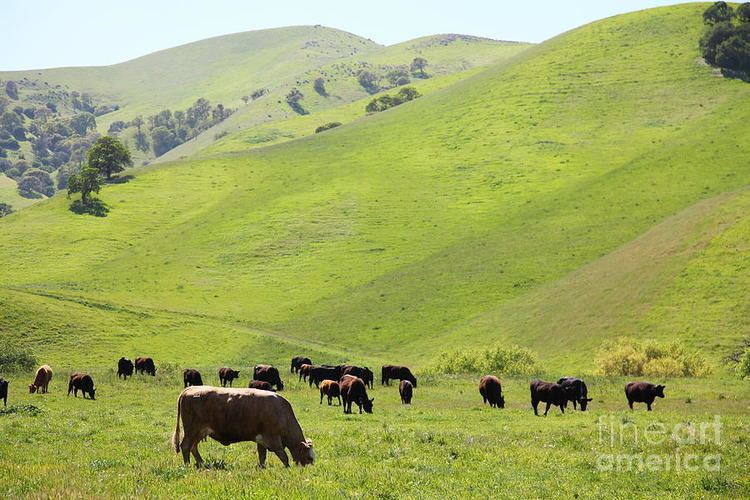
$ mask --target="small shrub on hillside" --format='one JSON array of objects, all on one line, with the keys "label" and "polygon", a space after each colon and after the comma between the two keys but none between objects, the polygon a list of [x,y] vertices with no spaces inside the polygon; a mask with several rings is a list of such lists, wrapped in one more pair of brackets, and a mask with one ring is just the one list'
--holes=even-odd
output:
[{"label": "small shrub on hillside", "polygon": [[0,341],[0,373],[30,371],[34,369],[37,364],[37,360],[30,350],[7,338]]},{"label": "small shrub on hillside", "polygon": [[537,357],[533,352],[526,348],[514,345],[506,346],[497,345],[486,349],[464,350],[458,350],[441,354],[438,359],[428,371],[446,374],[477,373],[496,373],[510,375],[527,375],[535,372]]},{"label": "small shrub on hillside", "polygon": [[676,343],[661,344],[651,341],[640,341],[629,338],[620,338],[613,342],[606,342],[600,350],[597,359],[598,370],[601,375],[671,377],[700,377],[709,375],[712,371],[711,367],[699,353],[688,351],[683,345]]},{"label": "small shrub on hillside", "polygon": [[750,349],[747,349],[740,357],[736,369],[737,375],[741,378],[746,379],[750,379]]},{"label": "small shrub on hillside", "polygon": [[320,126],[315,129],[316,134],[330,129],[335,128],[342,125],[340,122],[330,122],[328,123]]}]

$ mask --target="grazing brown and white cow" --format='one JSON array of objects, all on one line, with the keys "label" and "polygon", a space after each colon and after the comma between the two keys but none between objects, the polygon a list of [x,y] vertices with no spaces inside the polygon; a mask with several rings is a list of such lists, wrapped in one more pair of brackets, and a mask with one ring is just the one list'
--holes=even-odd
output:
[{"label": "grazing brown and white cow", "polygon": [[291,364],[290,373],[294,373],[298,372],[301,366],[307,364],[312,366],[312,362],[310,358],[301,356],[296,356],[291,359]]},{"label": "grazing brown and white cow", "polygon": [[572,402],[574,410],[576,410],[579,404],[581,411],[586,411],[588,403],[593,399],[587,397],[587,387],[584,381],[578,378],[572,377],[562,377],[556,382],[559,384],[566,390],[567,400]]},{"label": "grazing brown and white cow", "polygon": [[404,366],[388,365],[383,365],[381,368],[381,385],[389,385],[390,380],[409,380],[416,389],[417,386],[417,380],[408,367]]},{"label": "grazing brown and white cow", "polygon": [[304,364],[300,366],[298,371],[299,375],[299,381],[302,382],[303,380],[306,381],[310,375],[310,371],[313,367],[313,365],[309,364]]},{"label": "grazing brown and white cow", "polygon": [[[218,388],[203,386],[185,388],[178,399],[176,428],[172,438],[173,447],[178,454],[181,450],[185,464],[189,464],[189,455],[192,453],[198,467],[204,462],[198,451],[198,445],[202,439],[208,436],[226,446],[236,442],[254,441],[257,445],[260,468],[265,467],[267,450],[274,452],[285,466],[290,465],[285,449],[289,449],[295,463],[302,465],[312,464],[314,460],[312,442],[304,437],[303,432],[288,401],[276,393],[252,389]],[[180,442],[180,419],[184,427],[184,436]]]},{"label": "grazing brown and white cow", "polygon": [[134,365],[132,361],[123,357],[121,357],[118,362],[118,370],[117,374],[119,380],[120,376],[126,380],[128,376],[132,377],[134,370]]},{"label": "grazing brown and white cow", "polygon": [[345,414],[351,414],[351,409],[352,403],[356,403],[359,408],[359,412],[361,415],[363,407],[366,413],[372,413],[373,404],[374,398],[370,399],[368,397],[365,383],[361,378],[350,375],[343,376],[339,383],[341,396],[343,400],[343,408]]},{"label": "grazing brown and white cow", "polygon": [[310,369],[308,382],[310,387],[314,384],[317,388],[322,380],[330,380],[337,381],[341,378],[343,366],[339,365],[338,366],[326,365],[321,365],[319,366],[314,366]]},{"label": "grazing brown and white cow", "polygon": [[331,406],[333,398],[337,398],[340,407],[342,403],[341,397],[339,383],[331,380],[325,380],[320,383],[319,387],[320,395],[320,404],[322,404],[323,398],[325,396],[327,396],[328,405]]},{"label": "grazing brown and white cow", "polygon": [[47,393],[49,384],[52,378],[53,374],[51,367],[47,365],[43,365],[36,372],[34,381],[29,387],[29,393]]},{"label": "grazing brown and white cow", "polygon": [[489,403],[492,408],[504,408],[504,398],[502,395],[502,389],[500,381],[496,376],[491,375],[487,375],[480,378],[479,389],[480,394],[483,398],[483,403],[485,404]]},{"label": "grazing brown and white cow", "polygon": [[95,400],[95,389],[93,380],[90,375],[78,372],[74,372],[70,377],[68,391],[68,396],[73,392],[76,398],[79,390],[83,393],[83,396],[85,400],[88,393],[90,399]]},{"label": "grazing brown and white cow", "polygon": [[399,392],[402,404],[410,404],[413,396],[413,385],[410,381],[406,380],[402,380],[399,385]]},{"label": "grazing brown and white cow", "polygon": [[4,406],[7,406],[8,388],[9,382],[5,380],[2,378],[0,378],[0,397],[4,402]]},{"label": "grazing brown and white cow", "polygon": [[353,375],[358,377],[362,379],[369,388],[372,389],[374,382],[374,375],[372,371],[367,367],[360,367],[352,365],[343,365],[341,375]]},{"label": "grazing brown and white cow", "polygon": [[219,376],[222,387],[225,387],[228,382],[231,388],[233,380],[239,378],[240,372],[227,367],[219,368]]},{"label": "grazing brown and white cow", "polygon": [[248,388],[276,392],[273,387],[269,382],[265,381],[255,380],[251,380],[249,383]]},{"label": "grazing brown and white cow", "polygon": [[652,405],[656,397],[663,398],[665,397],[664,392],[665,385],[657,385],[646,382],[631,382],[626,385],[625,390],[626,397],[630,408],[632,411],[634,402],[645,403],[647,404],[647,410],[652,411],[651,405]]},{"label": "grazing brown and white cow", "polygon": [[563,414],[567,401],[567,395],[564,387],[559,384],[535,380],[530,384],[531,400],[535,415],[538,415],[537,407],[539,402],[546,402],[546,408],[544,414],[546,416],[551,405],[558,406]]},{"label": "grazing brown and white cow", "polygon": [[156,368],[153,359],[149,357],[137,357],[135,361],[135,369],[137,373],[143,374],[145,373],[155,377],[156,373]]},{"label": "grazing brown and white cow", "polygon": [[259,380],[268,382],[273,385],[280,391],[284,389],[284,385],[280,377],[278,369],[270,365],[259,364],[254,367],[253,376],[253,380]]},{"label": "grazing brown and white cow", "polygon": [[204,385],[202,379],[201,375],[199,371],[194,369],[184,369],[183,375],[184,387]]}]

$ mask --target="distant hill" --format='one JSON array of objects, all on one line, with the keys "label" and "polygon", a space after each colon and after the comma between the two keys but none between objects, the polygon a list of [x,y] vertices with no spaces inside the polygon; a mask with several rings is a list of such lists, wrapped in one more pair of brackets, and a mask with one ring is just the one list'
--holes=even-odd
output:
[{"label": "distant hill", "polygon": [[[230,135],[202,158],[137,169],[131,181],[106,187],[100,197],[111,209],[105,218],[74,215],[63,197],[58,196],[0,220],[0,258],[5,263],[0,300],[0,329],[28,342],[50,359],[102,361],[144,346],[164,360],[214,364],[230,359],[278,359],[303,352],[326,353],[326,357],[429,364],[444,350],[514,342],[534,349],[547,369],[591,373],[597,346],[619,335],[680,340],[699,349],[722,371],[722,360],[748,333],[748,185],[750,181],[750,85],[722,77],[701,62],[697,42],[702,30],[702,5],[689,4],[637,12],[596,22],[564,34],[393,109],[353,120],[333,130],[243,153]],[[213,347],[185,353],[184,345]],[[91,347],[81,354],[81,338]]]}]

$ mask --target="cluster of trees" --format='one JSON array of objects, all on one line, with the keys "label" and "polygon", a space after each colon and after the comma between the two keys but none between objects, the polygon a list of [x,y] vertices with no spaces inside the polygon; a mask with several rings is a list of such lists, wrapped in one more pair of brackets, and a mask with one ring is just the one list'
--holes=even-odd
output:
[{"label": "cluster of trees", "polygon": [[320,95],[324,97],[328,96],[327,90],[325,86],[326,82],[325,78],[321,77],[319,77],[314,80],[313,86],[315,91]]},{"label": "cluster of trees", "polygon": [[127,167],[133,165],[130,153],[126,146],[115,137],[105,136],[99,138],[87,152],[87,163],[76,173],[70,176],[68,180],[68,198],[72,194],[81,193],[81,202],[85,207],[92,202],[92,194],[99,192],[105,178],[110,179],[113,174],[121,172]]},{"label": "cluster of trees", "polygon": [[[54,180],[50,174],[57,170],[61,170],[58,180],[58,188],[64,187],[69,173],[80,165],[87,149],[93,143],[97,136],[95,131],[96,121],[93,114],[86,112],[77,113],[69,117],[58,116],[54,110],[57,107],[48,105],[36,108],[17,106],[10,109],[6,100],[0,103],[0,171],[17,182],[20,196],[34,198],[53,195],[56,188]],[[33,160],[27,161],[24,154],[20,152],[22,142],[29,142]],[[9,161],[6,150],[19,151],[15,163]]]},{"label": "cluster of trees", "polygon": [[368,103],[365,109],[368,113],[383,111],[420,97],[422,95],[413,87],[403,87],[394,95],[387,94],[374,99]]},{"label": "cluster of trees", "polygon": [[315,131],[316,134],[330,129],[335,128],[342,125],[340,122],[330,122],[316,128]]},{"label": "cluster of trees", "polygon": [[750,2],[741,4],[736,10],[725,2],[721,1],[713,4],[703,14],[703,20],[709,26],[700,43],[704,58],[708,63],[721,68],[746,74],[750,73]]},{"label": "cluster of trees", "polygon": [[305,115],[309,113],[303,108],[301,102],[304,98],[304,94],[297,88],[293,88],[285,97],[287,103],[292,109],[292,110],[301,115]]},{"label": "cluster of trees", "polygon": [[6,203],[2,202],[0,202],[0,218],[4,217],[11,214],[13,211],[12,206]]},{"label": "cluster of trees", "polygon": [[381,76],[370,70],[360,70],[357,74],[358,82],[368,93],[372,94],[398,86],[406,85],[410,83],[412,78],[427,78],[428,76],[424,69],[428,66],[428,62],[425,58],[417,57],[407,66],[398,66],[388,71],[385,75],[386,84],[384,86]]},{"label": "cluster of trees", "polygon": [[241,98],[246,105],[250,100],[256,101],[254,100],[256,100],[264,95],[265,95],[270,91],[266,88],[255,89],[250,95],[245,95]]},{"label": "cluster of trees", "polygon": [[206,98],[200,98],[185,110],[178,110],[173,112],[169,109],[165,109],[154,115],[147,117],[146,121],[139,115],[130,122],[116,121],[111,124],[108,131],[109,134],[116,134],[131,126],[136,128],[134,139],[136,149],[146,152],[152,149],[155,156],[159,157],[177,146],[194,138],[202,132],[229,117],[234,111],[219,103],[214,106]]}]

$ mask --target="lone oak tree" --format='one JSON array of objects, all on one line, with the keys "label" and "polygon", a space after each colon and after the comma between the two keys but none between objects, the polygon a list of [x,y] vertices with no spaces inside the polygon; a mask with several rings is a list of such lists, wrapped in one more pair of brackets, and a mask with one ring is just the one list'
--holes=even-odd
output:
[{"label": "lone oak tree", "polygon": [[99,172],[109,180],[113,174],[123,171],[128,166],[132,166],[132,160],[129,151],[117,138],[109,136],[105,136],[98,139],[91,148],[88,153],[88,165]]}]

